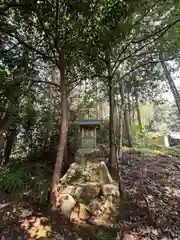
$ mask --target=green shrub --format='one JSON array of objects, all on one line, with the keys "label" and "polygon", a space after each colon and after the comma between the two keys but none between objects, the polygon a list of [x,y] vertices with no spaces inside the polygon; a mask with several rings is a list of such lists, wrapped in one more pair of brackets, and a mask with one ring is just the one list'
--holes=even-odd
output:
[{"label": "green shrub", "polygon": [[80,146],[81,141],[80,137],[79,128],[77,124],[70,124],[68,128],[67,138],[67,142],[70,147],[72,152],[76,153],[76,152]]},{"label": "green shrub", "polygon": [[119,235],[116,230],[110,229],[99,229],[95,234],[94,238],[92,239],[101,240],[107,240],[111,239],[111,240],[115,239],[113,240],[118,240],[120,239]]},{"label": "green shrub", "polygon": [[107,240],[112,239],[112,237],[110,233],[105,231],[100,230],[100,231],[97,232],[96,239],[99,240]]},{"label": "green shrub", "polygon": [[139,148],[150,148],[158,150],[159,150],[163,147],[157,145],[154,141],[153,135],[152,137],[150,133],[148,133],[143,127],[142,131],[140,128],[136,133],[135,140],[135,146]]},{"label": "green shrub", "polygon": [[173,147],[171,148],[166,148],[165,150],[166,154],[172,156],[176,157],[180,157],[180,149],[178,149]]},{"label": "green shrub", "polygon": [[37,201],[42,204],[47,203],[49,200],[49,196],[51,189],[51,182],[43,181],[39,182],[41,181],[37,182],[36,188],[35,191],[36,196],[35,196]]},{"label": "green shrub", "polygon": [[10,193],[14,193],[16,191],[21,189],[25,187],[30,178],[30,176],[28,172],[25,168],[21,167],[22,168],[14,168],[10,170],[10,169],[5,170],[3,173],[3,170],[0,174],[0,188]]}]

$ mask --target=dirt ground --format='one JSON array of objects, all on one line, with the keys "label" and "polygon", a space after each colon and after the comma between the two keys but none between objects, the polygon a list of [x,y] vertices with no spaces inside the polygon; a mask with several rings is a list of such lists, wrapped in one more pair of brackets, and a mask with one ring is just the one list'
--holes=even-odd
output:
[{"label": "dirt ground", "polygon": [[180,239],[180,159],[160,156],[148,156],[136,154],[126,154],[125,159],[122,163],[122,176],[126,197],[126,201],[122,202],[120,218],[112,228],[105,226],[79,225],[71,223],[60,216],[49,212],[46,206],[35,204],[30,204],[8,194],[0,192],[0,240],[37,239],[57,239],[61,240],[66,239],[100,239],[117,239],[132,240],[139,239],[146,240],[150,239],[154,240],[158,239],[165,240],[176,240]]},{"label": "dirt ground", "polygon": [[[123,228],[131,228],[131,222],[137,224],[137,227],[132,229],[129,233],[135,238],[132,239],[163,239],[161,240],[172,239],[176,240],[180,238],[180,167],[180,159],[160,156],[150,156],[133,154],[128,156],[125,161],[126,164],[122,164],[122,174],[127,197],[131,207],[129,207],[123,216],[124,218],[121,222]],[[129,210],[132,206],[132,211]],[[125,219],[127,217],[127,223]],[[140,223],[144,220],[144,223]]]}]

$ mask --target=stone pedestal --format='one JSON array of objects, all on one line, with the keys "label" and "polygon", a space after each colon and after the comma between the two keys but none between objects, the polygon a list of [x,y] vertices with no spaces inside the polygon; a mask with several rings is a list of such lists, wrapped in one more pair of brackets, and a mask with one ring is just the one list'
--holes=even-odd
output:
[{"label": "stone pedestal", "polygon": [[113,222],[119,214],[120,200],[120,195],[117,183],[114,182],[110,174],[106,165],[106,159],[103,160],[102,158],[93,153],[83,154],[78,155],[75,163],[71,164],[71,165],[67,172],[60,180],[61,189],[59,199],[59,203],[58,205],[59,211],[67,217],[69,217],[74,221],[91,221],[109,222]]}]

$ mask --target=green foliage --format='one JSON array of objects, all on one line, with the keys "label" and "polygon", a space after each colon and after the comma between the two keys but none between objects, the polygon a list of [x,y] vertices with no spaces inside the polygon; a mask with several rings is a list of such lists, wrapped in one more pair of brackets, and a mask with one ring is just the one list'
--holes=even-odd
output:
[{"label": "green foliage", "polygon": [[109,129],[106,123],[102,123],[100,126],[100,132],[97,136],[97,142],[103,144],[104,144],[108,143],[109,133]]},{"label": "green foliage", "polygon": [[4,172],[0,172],[0,188],[4,190],[5,191],[9,192],[14,193],[17,191],[21,190],[29,183],[30,177],[28,169],[24,168],[25,167],[21,167],[19,168],[14,168],[8,169]]},{"label": "green foliage", "polygon": [[154,126],[155,130],[161,133],[167,133],[173,131],[179,131],[180,129],[180,121],[177,107],[175,103],[166,101],[164,104],[160,105],[156,105],[154,108]]},{"label": "green foliage", "polygon": [[4,84],[6,80],[7,75],[7,71],[4,69],[0,68],[0,84]]},{"label": "green foliage", "polygon": [[170,156],[179,157],[180,157],[180,149],[174,148],[165,148],[165,151],[166,155]]},{"label": "green foliage", "polygon": [[[68,0],[62,3],[50,1],[32,1],[32,3],[25,3],[17,1],[17,6],[12,11],[11,4],[0,17],[0,31],[1,35],[0,44],[0,63],[4,68],[0,69],[0,112],[8,112],[8,123],[17,125],[16,129],[19,134],[16,143],[16,148],[23,149],[25,154],[38,153],[43,149],[46,155],[50,148],[56,151],[59,134],[59,122],[61,117],[60,100],[62,92],[49,85],[43,85],[46,80],[50,81],[51,71],[55,64],[59,67],[61,49],[65,56],[65,79],[67,79],[68,99],[77,99],[78,92],[87,93],[75,111],[74,122],[79,116],[79,112],[84,108],[84,116],[89,116],[89,108],[94,100],[96,93],[95,75],[104,77],[98,77],[99,89],[105,97],[104,101],[108,101],[108,85],[107,77],[112,77],[112,87],[115,93],[114,100],[119,93],[119,82],[124,76],[125,93],[130,94],[130,99],[134,97],[133,93],[138,92],[140,102],[145,102],[153,100],[156,105],[161,103],[155,97],[159,96],[162,88],[163,78],[157,62],[159,58],[158,48],[161,44],[166,52],[166,56],[170,57],[175,54],[179,53],[179,45],[177,36],[180,31],[179,25],[171,29],[170,33],[166,33],[165,38],[160,38],[166,30],[170,30],[168,27],[164,28],[165,24],[172,23],[173,19],[179,15],[179,4],[166,0],[163,4],[158,1],[137,0],[139,1],[126,0],[76,1]],[[30,169],[26,166],[22,166],[18,169],[11,168],[0,175],[0,187],[10,192],[14,192],[30,185],[34,184],[39,201],[46,201],[50,189],[49,184],[43,181],[44,176],[40,168]],[[145,129],[139,129],[137,122],[132,122],[132,129],[133,139],[139,149],[149,149],[156,152],[161,151],[154,143],[153,139]],[[68,130],[68,143],[75,154],[80,145],[80,141],[77,124],[70,124]],[[100,131],[100,140],[108,144],[109,138],[109,128],[103,125]],[[79,86],[75,96],[71,93],[71,89],[76,85],[80,86],[85,78],[91,83],[84,92]],[[171,118],[171,123],[167,124],[177,130],[179,122]],[[120,80],[113,78],[118,69],[120,73]],[[162,112],[156,117],[158,122],[162,123]],[[125,125],[123,120],[123,140],[125,140]],[[135,73],[136,77],[131,79],[130,71]],[[60,79],[57,76],[54,82],[58,83]],[[44,159],[42,154],[39,161]],[[157,37],[161,40],[157,44]],[[36,184],[32,178],[38,183]]]},{"label": "green foliage", "polygon": [[141,131],[143,132],[138,132],[136,135],[135,142],[137,147],[138,146],[140,148],[146,148],[150,147],[150,148],[156,145],[155,143],[154,145],[154,141],[151,135],[146,131]]},{"label": "green foliage", "polygon": [[158,155],[166,155],[166,153],[164,149],[164,148],[155,149],[153,148],[143,147],[145,148],[141,147],[137,147],[139,148],[136,148],[136,151],[140,153],[142,153],[146,155],[154,156],[155,154],[155,156]]},{"label": "green foliage", "polygon": [[132,134],[135,139],[143,138],[146,134],[146,126],[143,122],[141,127],[140,127],[137,120],[133,120],[132,123]]},{"label": "green foliage", "polygon": [[16,166],[10,166],[6,169],[1,169],[0,174],[0,189],[9,193],[13,194],[17,193],[21,193],[22,197],[24,195],[23,193],[29,192],[28,198],[32,200],[33,201],[44,204],[45,203],[46,205],[49,199],[49,195],[51,188],[51,183],[45,174],[47,174],[47,169],[44,168],[42,164],[38,164],[37,166],[34,166],[34,164],[22,163],[17,163]]},{"label": "green foliage", "polygon": [[34,199],[38,202],[42,204],[47,203],[48,203],[49,199],[49,195],[51,190],[51,182],[40,179],[37,176],[36,180],[36,184],[34,188],[33,187],[33,192],[32,194],[34,195]]},{"label": "green foliage", "polygon": [[68,130],[68,134],[67,138],[68,144],[69,144],[71,149],[73,153],[77,153],[76,152],[80,146],[81,142],[80,143],[81,139],[80,138],[79,127],[77,123],[75,124],[70,124]]},{"label": "green foliage", "polygon": [[[180,157],[180,149],[172,148],[164,148],[160,146],[156,145],[149,147],[139,147],[135,148],[136,151],[143,154],[150,156],[154,156],[159,155],[170,157]],[[124,150],[129,150],[127,149],[126,149]]]},{"label": "green foliage", "polygon": [[118,235],[114,232],[102,230],[99,230],[94,238],[97,240],[103,240],[116,239],[116,237],[114,236]]}]

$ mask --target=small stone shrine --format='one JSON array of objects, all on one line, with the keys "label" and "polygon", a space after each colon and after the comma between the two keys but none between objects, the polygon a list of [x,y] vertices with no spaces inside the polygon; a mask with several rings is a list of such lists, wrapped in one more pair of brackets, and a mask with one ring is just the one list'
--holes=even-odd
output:
[{"label": "small stone shrine", "polygon": [[96,148],[97,144],[97,135],[100,128],[101,121],[99,120],[80,120],[79,124],[80,128],[81,136],[81,148],[91,149]]}]

